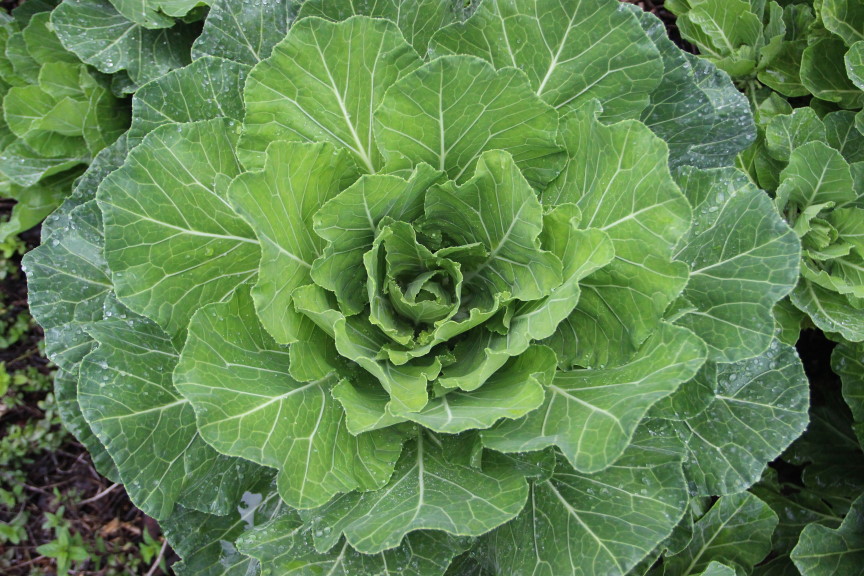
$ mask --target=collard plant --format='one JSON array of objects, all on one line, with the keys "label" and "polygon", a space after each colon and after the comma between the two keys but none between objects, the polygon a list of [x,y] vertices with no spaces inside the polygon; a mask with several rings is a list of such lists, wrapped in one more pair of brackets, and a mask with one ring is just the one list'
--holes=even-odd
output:
[{"label": "collard plant", "polygon": [[[611,0],[481,2],[478,7],[437,1],[361,3],[309,0],[301,4],[214,2],[192,51],[194,61],[139,88],[130,132],[96,159],[70,199],[45,224],[45,243],[26,258],[33,313],[46,330],[48,352],[61,369],[56,388],[66,420],[106,474],[124,483],[134,503],[162,523],[188,574],[593,574],[686,574],[747,572],[768,554],[777,516],[764,501],[744,492],[807,425],[808,388],[795,350],[777,339],[773,308],[799,278],[800,241],[761,191],[730,165],[755,136],[748,105],[723,72],[676,49],[655,17]],[[729,546],[745,533],[750,545]]]},{"label": "collard plant", "polygon": [[111,94],[109,79],[86,65],[63,47],[50,22],[52,5],[47,2],[32,2],[15,10],[12,17],[0,11],[0,89],[3,117],[0,121],[0,195],[18,201],[10,219],[0,225],[0,240],[35,226],[56,208],[71,190],[73,182],[98,152],[115,141],[127,129],[129,122],[128,105]]}]

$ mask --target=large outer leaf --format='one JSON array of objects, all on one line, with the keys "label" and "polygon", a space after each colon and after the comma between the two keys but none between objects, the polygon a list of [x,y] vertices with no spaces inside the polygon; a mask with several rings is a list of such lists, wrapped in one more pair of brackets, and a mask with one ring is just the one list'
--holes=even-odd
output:
[{"label": "large outer leaf", "polygon": [[379,488],[389,479],[401,447],[401,439],[393,430],[371,432],[355,437],[347,432],[343,408],[331,397],[331,389],[338,379],[333,373],[317,381],[298,383],[289,374],[289,352],[271,339],[258,321],[251,298],[246,290],[238,291],[230,301],[204,307],[193,317],[187,342],[175,374],[176,386],[195,408],[200,433],[219,451],[279,469],[278,482],[281,497],[294,508],[310,508],[324,504],[336,493]]},{"label": "large outer leaf", "polygon": [[461,186],[451,183],[434,187],[426,194],[425,213],[429,229],[439,231],[458,245],[468,245],[479,241],[488,251],[488,256],[477,265],[463,267],[465,289],[470,292],[497,295],[505,292],[509,298],[523,301],[536,300],[546,296],[561,284],[561,263],[557,256],[540,248],[539,237],[543,226],[542,207],[534,191],[523,177],[512,156],[504,151],[488,151],[479,156],[473,177]]},{"label": "large outer leaf", "polygon": [[314,518],[308,522],[308,528],[314,530],[316,549],[326,552],[336,544],[343,533],[353,548],[362,553],[375,554],[399,544],[405,535],[416,530],[433,529],[456,535],[480,535],[514,518],[525,505],[528,490],[527,483],[518,472],[508,467],[487,466],[484,470],[464,466],[448,460],[438,439],[422,432],[415,441],[406,447],[387,486],[377,491],[349,494],[336,499],[313,513]]},{"label": "large outer leaf", "polygon": [[545,405],[520,420],[502,422],[482,434],[484,445],[497,450],[512,452],[541,449],[555,444],[577,471],[591,473],[606,469],[624,452],[644,415],[655,402],[675,391],[680,385],[693,377],[705,359],[705,345],[688,330],[661,324],[656,335],[648,340],[630,362],[614,368],[558,372],[547,390]]},{"label": "large outer leaf", "polygon": [[740,566],[745,569],[750,570],[770,552],[771,535],[778,522],[778,518],[766,504],[751,494],[744,493],[721,497],[702,518],[695,523],[693,538],[684,550],[678,554],[666,558],[664,576],[688,576],[698,574],[714,561]]},{"label": "large outer leaf", "polygon": [[683,515],[687,502],[686,484],[681,470],[679,445],[663,431],[642,426],[634,442],[614,465],[595,475],[577,473],[559,456],[554,475],[548,480],[536,483],[532,488],[528,504],[520,516],[493,532],[488,538],[495,574],[532,574],[538,576],[558,576],[566,574],[577,576],[603,576],[626,573],[670,534]]},{"label": "large outer leaf", "polygon": [[146,134],[165,124],[190,122],[225,117],[240,123],[243,117],[242,91],[249,71],[249,66],[220,58],[205,56],[183,68],[171,71],[151,82],[137,91],[132,101],[133,119],[128,135],[130,143],[137,146]]},{"label": "large outer leaf", "polygon": [[177,341],[181,342],[192,314],[202,305],[227,299],[237,287],[256,275],[260,251],[253,232],[229,206],[226,198],[227,184],[240,170],[232,149],[237,136],[226,120],[218,119],[179,125],[165,125],[150,133],[129,155],[124,166],[106,178],[99,188],[98,198],[105,220],[106,258],[113,273],[113,283],[119,298],[133,310],[155,320]]},{"label": "large outer leaf", "polygon": [[384,159],[396,168],[407,162],[410,167],[423,161],[445,172],[459,184],[469,178],[480,155],[485,151],[499,149],[511,154],[525,177],[533,186],[541,188],[558,175],[566,159],[555,141],[559,115],[533,92],[524,73],[515,69],[507,68],[497,71],[487,62],[472,56],[443,56],[404,76],[390,88],[375,115],[375,134]]},{"label": "large outer leaf", "polygon": [[840,333],[845,339],[855,342],[864,341],[864,309],[857,307],[845,296],[826,289],[802,277],[791,296],[791,300],[797,307],[805,312],[819,329],[829,333]]},{"label": "large outer leaf", "polygon": [[268,148],[264,171],[241,174],[231,185],[229,195],[232,203],[256,233],[263,250],[258,282],[253,291],[257,310],[264,326],[277,342],[285,344],[297,341],[307,319],[293,307],[292,294],[294,289],[310,283],[313,262],[320,257],[326,242],[311,230],[313,216],[323,204],[340,193],[359,176],[356,167],[346,150],[325,143],[313,144],[289,142],[275,142]]},{"label": "large outer leaf", "polygon": [[249,168],[261,167],[264,162],[264,152],[271,141],[329,142],[351,150],[360,168],[372,174],[381,167],[382,161],[372,126],[372,113],[382,101],[385,91],[402,76],[420,65],[421,60],[392,22],[354,16],[345,22],[333,23],[317,18],[303,19],[292,27],[287,37],[274,48],[271,56],[256,66],[250,74],[245,93],[246,112],[244,136],[240,145],[244,163]]},{"label": "large outer leaf", "polygon": [[657,323],[667,307],[680,293],[687,281],[687,265],[672,261],[672,249],[690,226],[691,211],[687,201],[673,181],[667,167],[668,152],[665,144],[641,123],[629,120],[608,127],[596,120],[589,109],[569,114],[562,124],[561,131],[571,160],[566,169],[542,195],[544,206],[575,202],[583,213],[582,228],[595,227],[609,234],[615,250],[615,257],[611,263],[581,281],[582,295],[576,310],[561,326],[552,343],[562,363],[569,366],[575,363],[586,367],[620,363],[637,350],[645,339],[656,331]]},{"label": "large outer leaf", "polygon": [[775,458],[804,431],[808,422],[809,393],[808,382],[794,348],[775,340],[764,355],[737,363],[717,365],[715,397],[705,410],[674,425],[691,452],[684,468],[696,491],[700,495],[730,494],[742,491],[757,481],[768,463]]},{"label": "large outer leaf", "polygon": [[618,120],[637,117],[648,103],[648,95],[657,85],[664,68],[656,48],[639,25],[634,15],[610,2],[594,0],[504,0],[483,2],[467,22],[454,24],[437,32],[432,38],[432,54],[471,54],[485,59],[497,68],[512,67],[521,69],[528,75],[532,89],[546,102],[563,111],[578,107],[593,99],[600,100],[605,120]]},{"label": "large outer leaf", "polygon": [[462,16],[459,3],[452,0],[375,0],[371,2],[367,0],[304,0],[297,18],[315,16],[336,21],[345,19],[358,14],[389,19],[398,25],[403,35],[419,54],[423,55],[427,54],[427,46],[430,38],[438,29]]},{"label": "large outer leaf", "polygon": [[208,55],[227,59],[246,65],[253,66],[270,55],[274,46],[283,39],[293,18],[296,4],[293,0],[275,0],[264,2],[257,0],[216,0],[209,2],[211,6],[201,34],[192,46],[192,56],[194,60]]},{"label": "large outer leaf", "polygon": [[825,28],[841,37],[848,46],[864,39],[864,7],[854,0],[823,0],[820,7],[820,13]]},{"label": "large outer leaf", "polygon": [[182,67],[190,61],[189,47],[194,39],[194,28],[181,24],[158,30],[149,30],[129,20],[117,11],[108,0],[65,0],[52,14],[52,23],[64,46],[85,62],[106,73],[112,74],[125,70],[134,83],[143,84],[158,77],[172,69]]},{"label": "large outer leaf", "polygon": [[736,155],[752,143],[755,138],[755,130],[748,100],[733,84],[726,73],[718,69],[707,60],[684,53],[668,38],[664,23],[652,14],[632,6],[633,11],[660,52],[665,68],[660,84],[650,95],[650,102],[640,119],[669,145],[670,168],[686,165],[708,168],[731,165]]},{"label": "large outer leaf", "polygon": [[802,532],[798,543],[791,553],[791,557],[803,576],[851,576],[864,574],[864,496],[859,496],[854,502],[839,528],[834,529],[814,523],[807,526]]},{"label": "large outer leaf", "polygon": [[374,555],[359,554],[344,540],[331,550],[323,553],[315,550],[311,531],[295,516],[286,516],[246,532],[238,543],[243,552],[260,559],[263,572],[288,576],[309,576],[326,573],[331,576],[439,576],[445,572],[452,558],[468,547],[469,539],[453,537],[441,532],[431,531],[417,531],[408,535],[400,546]]},{"label": "large outer leaf", "polygon": [[676,323],[688,327],[701,337],[709,346],[709,358],[716,362],[732,362],[761,354],[773,340],[775,327],[772,309],[777,302],[791,291],[798,279],[799,243],[795,234],[775,211],[769,198],[749,182],[745,176],[732,168],[720,170],[704,171],[685,169],[679,173],[678,182],[694,209],[694,225],[681,242],[675,258],[691,265],[690,279],[682,295],[683,300],[693,309],[677,319]]},{"label": "large outer leaf", "polygon": [[812,42],[803,52],[801,64],[801,79],[804,86],[817,98],[831,102],[837,103],[840,107],[848,109],[858,109],[864,105],[864,93],[847,77],[844,59],[847,49],[846,45],[837,37],[823,37]]},{"label": "large outer leaf", "polygon": [[834,349],[831,359],[832,370],[840,377],[842,384],[842,391],[843,397],[852,412],[854,422],[853,427],[861,445],[864,446],[864,344],[843,342]]},{"label": "large outer leaf", "polygon": [[243,480],[256,474],[256,467],[250,463],[220,455],[199,437],[191,404],[177,393],[170,377],[179,358],[170,340],[155,324],[143,318],[130,316],[105,319],[89,326],[88,331],[100,346],[81,361],[79,395],[83,414],[116,463],[120,475],[133,502],[148,514],[158,519],[170,514],[178,502],[199,510],[220,514],[228,512],[245,489]]}]

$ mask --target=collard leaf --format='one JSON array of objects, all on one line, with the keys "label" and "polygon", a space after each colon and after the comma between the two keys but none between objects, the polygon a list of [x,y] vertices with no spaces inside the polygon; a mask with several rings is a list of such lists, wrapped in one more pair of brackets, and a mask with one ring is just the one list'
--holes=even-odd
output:
[{"label": "collard leaf", "polygon": [[409,534],[398,547],[373,555],[361,554],[353,550],[347,542],[342,539],[332,550],[321,553],[314,548],[312,533],[297,517],[286,516],[246,532],[237,544],[243,552],[260,559],[263,572],[288,576],[298,576],[325,572],[333,576],[353,576],[361,574],[365,576],[439,576],[445,573],[452,558],[468,547],[470,539],[453,537],[441,532],[431,531],[419,531]]},{"label": "collard leaf", "polygon": [[864,446],[864,344],[843,342],[834,349],[831,359],[832,370],[840,377],[842,384],[842,391],[843,397],[852,412],[854,422],[853,427],[861,445]]},{"label": "collard leaf", "polygon": [[671,168],[686,165],[709,168],[731,165],[736,155],[752,143],[755,138],[755,130],[749,104],[745,96],[738,91],[725,72],[719,70],[705,59],[694,57],[683,52],[669,40],[664,23],[652,14],[632,6],[633,10],[651,40],[659,50],[665,68],[661,82],[651,93],[648,107],[642,112],[641,120],[669,145],[669,164]]},{"label": "collard leaf", "polygon": [[690,226],[691,210],[687,201],[673,181],[667,167],[667,147],[642,124],[630,120],[607,127],[595,119],[589,110],[569,114],[560,128],[571,160],[567,168],[542,195],[544,205],[575,203],[583,214],[581,228],[599,228],[609,235],[616,253],[612,262],[580,281],[582,294],[575,312],[562,324],[550,344],[559,354],[559,362],[568,367],[577,364],[584,367],[612,365],[626,361],[656,329],[658,321],[667,307],[680,293],[687,281],[687,265],[672,261],[672,249]]},{"label": "collard leaf", "polygon": [[734,169],[703,171],[685,168],[679,174],[677,180],[694,209],[694,224],[679,246],[676,258],[690,265],[690,279],[681,297],[692,309],[676,319],[676,323],[690,328],[708,344],[710,360],[717,362],[732,362],[762,354],[774,338],[775,326],[772,309],[777,302],[791,291],[798,279],[799,243],[795,234],[775,211],[769,198]]},{"label": "collard leaf", "polygon": [[179,356],[169,338],[153,323],[142,317],[109,318],[88,326],[88,331],[99,344],[98,348],[85,357],[80,366],[79,399],[84,416],[117,465],[119,473],[133,502],[156,519],[168,516],[179,502],[196,509],[219,514],[227,513],[244,490],[243,479],[255,474],[257,468],[250,463],[220,455],[202,440],[198,432],[192,405],[175,391],[171,376]]},{"label": "collard leaf", "polygon": [[391,0],[377,0],[373,2],[362,0],[306,0],[302,5],[297,18],[313,16],[336,21],[343,20],[358,14],[379,18],[385,18],[395,22],[406,39],[420,55],[426,55],[430,38],[438,29],[460,18],[461,14],[458,4],[448,0],[413,0],[409,1]]},{"label": "collard leaf", "polygon": [[506,67],[519,68],[527,74],[532,90],[546,102],[562,112],[579,107],[595,98],[602,104],[604,120],[613,121],[637,117],[648,103],[648,96],[657,85],[664,69],[657,49],[647,37],[633,14],[611,3],[599,3],[593,0],[564,1],[560,0],[510,0],[502,2],[483,2],[466,22],[447,26],[434,35],[431,47],[432,54],[470,54],[485,59],[499,69]]},{"label": "collard leaf", "polygon": [[220,58],[205,56],[185,67],[169,72],[138,90],[132,100],[133,120],[128,134],[129,142],[136,146],[145,135],[164,124],[192,122],[224,117],[240,123],[243,117],[242,91],[249,71],[249,66]]},{"label": "collard leaf", "polygon": [[90,159],[89,151],[84,147],[77,148],[72,155],[61,157],[47,158],[36,151],[21,140],[17,140],[0,152],[0,170],[14,183],[24,187],[34,186],[41,179],[64,172],[81,164],[86,164]]},{"label": "collard leaf", "polygon": [[352,493],[336,499],[314,513],[314,518],[306,524],[314,533],[316,550],[329,551],[343,534],[354,549],[365,554],[375,554],[398,545],[406,535],[417,530],[432,529],[455,535],[478,536],[514,518],[524,506],[529,491],[523,476],[508,468],[489,466],[482,470],[449,462],[436,437],[422,433],[416,440],[406,446],[389,483],[381,490],[363,493]]},{"label": "collard leaf", "polygon": [[558,116],[553,108],[542,101],[532,90],[524,73],[516,69],[506,68],[497,71],[488,63],[478,58],[462,55],[441,57],[404,76],[390,88],[375,115],[375,134],[384,159],[394,167],[407,163],[412,167],[423,161],[446,173],[450,179],[462,184],[470,177],[481,154],[486,151],[500,149],[511,155],[524,176],[533,187],[541,188],[557,176],[564,164],[565,157],[557,142]]},{"label": "collard leaf", "polygon": [[860,496],[854,501],[840,528],[834,529],[816,524],[809,525],[802,531],[800,540],[792,552],[791,557],[803,576],[833,576],[862,574],[864,570],[864,496]]},{"label": "collard leaf", "polygon": [[175,24],[174,17],[182,17],[198,5],[208,3],[201,0],[109,0],[114,7],[129,20],[150,29],[169,28]]},{"label": "collard leaf", "polygon": [[697,493],[701,495],[732,494],[744,490],[758,480],[768,462],[775,458],[804,431],[808,423],[809,392],[808,383],[798,356],[793,348],[775,341],[764,355],[732,364],[717,364],[716,394],[713,402],[703,411],[674,425],[690,451],[689,459],[685,463],[685,470]]},{"label": "collard leaf", "polygon": [[256,0],[215,0],[208,2],[211,6],[201,34],[192,46],[192,58],[197,59],[207,56],[223,58],[242,64],[253,66],[270,55],[274,46],[283,39],[293,19],[296,8],[295,3],[290,0],[278,0],[263,2]]},{"label": "collard leaf", "polygon": [[688,330],[662,324],[658,333],[647,341],[630,362],[614,368],[558,372],[546,392],[546,404],[519,421],[503,421],[483,434],[484,445],[495,450],[510,452],[541,449],[556,444],[574,468],[580,472],[593,473],[605,469],[624,452],[643,416],[654,403],[673,392],[683,383],[691,379],[705,360],[704,344]]},{"label": "collard leaf", "polygon": [[292,27],[287,37],[274,48],[271,56],[256,66],[250,74],[244,97],[246,107],[245,130],[241,145],[244,164],[249,168],[262,167],[267,146],[274,140],[309,142],[328,142],[350,150],[360,168],[372,174],[382,167],[382,159],[373,129],[372,113],[382,102],[385,91],[401,77],[420,65],[421,60],[392,22],[364,17],[355,17],[336,24],[319,18],[305,18]]},{"label": "collard leaf", "polygon": [[857,109],[864,106],[864,93],[847,77],[844,59],[847,49],[846,45],[839,39],[835,37],[818,38],[804,50],[801,63],[801,81],[811,94],[820,99],[837,104],[844,109]]},{"label": "collard leaf", "polygon": [[141,86],[173,69],[182,67],[190,62],[189,48],[195,37],[194,27],[180,23],[168,28],[154,30],[148,29],[128,19],[116,10],[109,0],[65,0],[52,14],[52,24],[63,45],[86,63],[105,73],[112,74],[125,70],[133,82]]},{"label": "collard leaf", "polygon": [[864,8],[858,3],[853,0],[824,0],[820,8],[820,12],[825,28],[841,37],[847,45],[851,46],[856,42],[864,40]]},{"label": "collard leaf", "polygon": [[802,277],[790,297],[795,306],[807,314],[815,325],[822,330],[829,333],[838,333],[848,340],[855,342],[864,341],[864,316],[861,309],[857,307],[845,296],[826,289]]},{"label": "collard leaf", "polygon": [[323,252],[326,242],[312,231],[313,216],[320,207],[350,185],[359,175],[355,165],[347,151],[325,143],[313,144],[290,142],[276,142],[268,148],[264,171],[241,174],[231,185],[229,196],[237,210],[255,231],[263,250],[258,282],[253,291],[257,310],[265,327],[276,341],[284,344],[297,341],[307,321],[303,315],[294,309],[291,295],[294,289],[310,283],[313,263]]},{"label": "collard leaf", "polygon": [[667,557],[664,562],[664,574],[670,576],[687,576],[697,574],[708,568],[713,561],[738,566],[749,570],[769,553],[771,546],[771,535],[778,522],[776,514],[763,502],[751,494],[744,492],[739,494],[721,497],[702,518],[695,523],[693,539],[681,553]]},{"label": "collard leaf", "polygon": [[257,275],[260,250],[253,232],[227,203],[227,183],[241,171],[234,154],[235,133],[225,118],[180,125],[165,125],[150,133],[129,155],[124,166],[106,178],[99,188],[98,198],[105,220],[105,255],[113,274],[112,278],[118,297],[133,310],[155,320],[178,342],[182,341],[191,316],[202,305],[227,299],[236,288]]},{"label": "collard leaf", "polygon": [[525,574],[599,576],[626,573],[668,536],[683,515],[688,499],[680,462],[680,447],[666,432],[641,427],[633,443],[615,464],[596,474],[582,474],[571,468],[565,459],[559,456],[554,475],[550,479],[533,484],[526,508],[516,519],[493,532],[486,538],[496,574]]},{"label": "collard leaf", "polygon": [[838,151],[819,141],[812,141],[795,148],[790,154],[789,163],[780,175],[781,183],[777,193],[778,203],[782,210],[788,203],[803,208],[833,201],[836,206],[841,206],[856,199],[850,166]]},{"label": "collard leaf", "polygon": [[388,481],[401,448],[401,438],[392,430],[371,432],[354,437],[347,432],[343,408],[331,397],[331,389],[338,379],[334,373],[318,381],[297,382],[290,375],[288,350],[276,344],[259,324],[249,291],[238,291],[231,300],[202,308],[193,318],[175,377],[176,386],[195,408],[200,432],[216,450],[279,469],[278,484],[281,497],[294,508],[312,508],[324,504],[336,493],[379,488]]}]

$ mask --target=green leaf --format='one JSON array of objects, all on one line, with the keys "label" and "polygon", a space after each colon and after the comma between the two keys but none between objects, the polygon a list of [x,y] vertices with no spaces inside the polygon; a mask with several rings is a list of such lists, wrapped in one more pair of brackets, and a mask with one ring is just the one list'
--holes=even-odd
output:
[{"label": "green leaf", "polygon": [[803,576],[833,576],[862,574],[864,563],[864,496],[859,496],[853,503],[851,508],[840,527],[835,529],[813,523],[806,527],[802,532],[799,542],[792,552],[791,557]]},{"label": "green leaf", "polygon": [[30,229],[41,222],[58,207],[68,193],[73,180],[78,176],[77,171],[68,171],[45,180],[31,187],[23,188],[11,183],[7,192],[1,195],[16,200],[8,219],[0,223],[0,242],[5,242],[9,237]]},{"label": "green leaf", "polygon": [[336,499],[313,513],[314,518],[306,524],[315,536],[315,547],[320,551],[329,551],[343,534],[354,549],[365,554],[375,554],[398,545],[409,532],[426,529],[439,530],[455,535],[478,536],[514,518],[524,506],[529,491],[523,476],[508,468],[489,466],[482,470],[448,462],[439,440],[434,436],[421,433],[416,440],[406,446],[389,483],[380,490],[362,493],[352,493]]},{"label": "green leaf", "polygon": [[683,301],[692,308],[676,319],[676,323],[692,330],[707,343],[711,360],[717,362],[732,362],[762,354],[774,338],[775,326],[771,308],[792,290],[798,280],[799,244],[796,235],[775,211],[769,198],[749,182],[747,178],[732,168],[703,171],[684,167],[679,173],[677,180],[694,209],[694,223],[689,233],[682,240],[675,258],[690,265],[690,279],[682,295]]},{"label": "green leaf", "polygon": [[440,30],[433,36],[431,49],[433,56],[444,54],[470,54],[484,59],[499,69],[507,67],[519,68],[527,74],[532,90],[546,102],[564,113],[594,99],[602,104],[604,120],[613,121],[637,117],[648,103],[648,94],[656,87],[663,68],[657,49],[647,37],[633,14],[611,3],[600,3],[593,0],[579,0],[568,2],[560,0],[514,0],[506,2],[483,2],[466,22],[454,24]]},{"label": "green leaf", "polygon": [[843,158],[839,152],[822,142],[814,141],[795,148],[791,153],[788,166],[780,173],[781,184],[777,192],[778,204],[782,211],[789,204],[804,208],[833,201],[837,207],[853,201],[858,197],[853,188],[853,181],[849,165]]},{"label": "green leaf", "polygon": [[[598,229],[608,234],[614,247],[615,257],[611,263],[580,281],[582,294],[575,312],[562,324],[550,344],[557,352],[562,365],[569,367],[575,364],[587,367],[625,362],[656,329],[658,321],[668,306],[681,292],[687,281],[687,265],[672,261],[672,251],[690,226],[691,210],[686,199],[673,181],[667,167],[668,152],[665,144],[641,123],[629,120],[608,127],[596,120],[590,110],[568,114],[561,129],[570,158],[567,168],[542,195],[543,205],[576,203],[583,215],[581,227]],[[578,333],[578,342],[570,337]]]},{"label": "green leaf", "polygon": [[779,161],[789,162],[792,151],[801,146],[810,142],[818,141],[827,143],[826,126],[811,107],[798,108],[788,115],[777,115],[768,122],[765,133],[768,152]]},{"label": "green leaf", "polygon": [[484,151],[503,150],[511,155],[524,176],[532,186],[541,188],[557,176],[566,160],[557,142],[558,116],[553,108],[542,101],[532,90],[524,73],[508,67],[497,71],[488,63],[478,58],[462,55],[441,57],[404,76],[390,88],[375,115],[375,134],[384,159],[393,167],[407,163],[412,166],[425,162],[447,173],[448,177],[458,183],[464,183],[474,171],[476,162]]},{"label": "green leaf", "polygon": [[58,36],[65,47],[86,63],[105,73],[112,74],[125,70],[136,84],[142,85],[190,62],[189,47],[196,36],[194,27],[181,24],[158,30],[150,30],[129,20],[115,9],[109,0],[64,0],[52,14],[52,23]]},{"label": "green leaf", "polygon": [[264,326],[277,342],[284,344],[296,342],[308,321],[292,305],[292,293],[294,289],[310,283],[313,263],[322,253],[326,242],[312,231],[313,216],[319,208],[358,178],[356,166],[347,151],[326,143],[312,144],[289,142],[275,142],[268,149],[263,171],[242,174],[232,182],[228,195],[236,210],[256,233],[262,250],[258,282],[252,292],[258,312]]},{"label": "green leaf", "polygon": [[713,562],[735,565],[750,570],[770,552],[771,535],[778,522],[778,518],[766,504],[751,494],[743,493],[721,497],[702,518],[695,523],[693,538],[685,550],[678,554],[666,557],[664,564],[666,576],[687,576],[701,573]]},{"label": "green leaf", "polygon": [[545,405],[520,420],[502,422],[482,434],[484,445],[495,450],[510,452],[537,450],[553,445],[558,447],[576,470],[587,473],[598,472],[610,466],[625,450],[644,415],[654,403],[675,391],[680,385],[693,377],[705,359],[705,345],[688,330],[662,324],[656,335],[648,340],[630,362],[614,368],[558,372],[547,390]]},{"label": "green leaf", "polygon": [[[360,14],[377,18],[384,18],[395,22],[406,39],[420,55],[425,55],[430,38],[440,28],[456,20],[461,16],[458,4],[447,0],[413,0],[409,1],[389,0],[370,2],[359,0],[305,0],[302,5],[297,19],[313,16],[335,21],[345,20],[352,16]],[[466,5],[465,10],[471,9]]]},{"label": "green leaf", "polygon": [[825,28],[841,37],[846,44],[850,46],[859,41],[864,40],[864,7],[852,0],[824,0],[820,7],[820,14]]},{"label": "green leaf", "polygon": [[21,140],[17,140],[4,149],[0,155],[0,169],[13,183],[26,187],[35,185],[39,180],[71,169],[81,164],[85,164],[90,161],[90,155],[86,148],[82,146],[66,157],[46,158]]},{"label": "green leaf", "polygon": [[455,434],[466,430],[488,428],[501,418],[512,419],[519,418],[541,406],[544,399],[545,387],[551,383],[556,367],[556,358],[551,349],[543,346],[533,346],[507,363],[490,377],[479,389],[469,392],[455,390],[432,400],[419,412],[405,415],[408,419],[436,432]]},{"label": "green leaf", "polygon": [[689,458],[685,463],[685,470],[696,494],[703,495],[730,494],[745,490],[759,479],[768,462],[774,459],[802,433],[808,424],[809,391],[808,382],[794,348],[775,341],[764,355],[732,364],[717,364],[715,398],[704,411],[674,424],[689,450]]},{"label": "green leaf", "polygon": [[852,411],[854,422],[853,427],[861,445],[864,446],[864,344],[856,343],[842,342],[834,350],[831,357],[832,370],[840,377],[842,384],[842,396]]},{"label": "green leaf", "polygon": [[160,28],[169,28],[175,24],[174,17],[182,17],[198,5],[208,3],[201,0],[109,0],[114,7],[129,20],[147,28],[155,29]]},{"label": "green leaf", "polygon": [[98,198],[105,220],[105,255],[113,273],[112,278],[118,297],[133,310],[155,320],[178,342],[182,342],[190,318],[197,309],[207,303],[226,300],[236,288],[257,275],[260,251],[253,232],[227,204],[227,183],[240,171],[233,148],[236,137],[227,120],[218,119],[187,124],[162,126],[149,134],[129,155],[123,167],[108,176],[99,188]]},{"label": "green leaf", "polygon": [[733,84],[726,73],[719,70],[706,60],[684,53],[669,40],[664,23],[658,18],[633,6],[633,10],[649,37],[660,52],[665,68],[661,82],[651,93],[648,107],[642,112],[641,119],[652,131],[669,145],[669,168],[685,165],[708,168],[731,165],[736,155],[750,145],[756,136],[749,104],[746,98]]},{"label": "green leaf", "polygon": [[837,103],[840,107],[848,109],[858,109],[864,106],[864,92],[852,83],[847,75],[844,60],[847,49],[843,42],[835,37],[817,39],[804,50],[801,63],[801,81],[813,96],[826,101]]},{"label": "green leaf", "polygon": [[679,448],[676,442],[661,431],[642,426],[634,442],[617,462],[602,472],[590,475],[577,472],[560,456],[553,477],[532,486],[529,501],[521,515],[486,537],[498,574],[571,574],[583,576],[601,576],[626,573],[670,534],[684,512],[687,502],[686,484],[681,469]]},{"label": "green leaf", "polygon": [[400,546],[374,555],[359,554],[344,539],[331,550],[323,553],[315,550],[311,531],[296,517],[285,516],[246,532],[237,544],[242,551],[260,560],[263,572],[286,576],[296,576],[326,573],[333,576],[439,576],[443,574],[454,557],[466,549],[470,541],[465,538],[456,538],[440,532],[430,531],[417,531],[408,535]]},{"label": "green leaf", "polygon": [[144,86],[136,92],[132,102],[133,118],[128,137],[133,146],[138,144],[146,134],[165,124],[190,122],[225,117],[239,123],[243,117],[242,91],[249,71],[249,66],[220,58],[204,56],[186,67],[171,71]]},{"label": "green leaf", "polygon": [[806,279],[802,278],[790,297],[794,305],[806,313],[817,327],[825,332],[841,334],[845,339],[855,342],[864,341],[864,316],[861,309],[853,304],[846,296],[828,290]]},{"label": "green leaf", "polygon": [[327,142],[349,149],[362,170],[373,173],[381,168],[382,160],[373,130],[373,112],[383,100],[384,92],[400,78],[420,65],[421,60],[392,22],[361,17],[355,17],[336,24],[317,18],[303,19],[293,26],[285,39],[274,48],[271,56],[256,66],[250,74],[244,96],[246,107],[245,130],[240,146],[243,161],[247,168],[260,168],[264,162],[264,152],[271,141]]},{"label": "green leaf", "polygon": [[864,41],[854,43],[844,57],[848,76],[859,89],[864,90]]},{"label": "green leaf", "polygon": [[244,489],[242,478],[255,473],[255,466],[250,463],[221,456],[199,437],[191,404],[176,392],[171,378],[178,356],[168,337],[153,323],[141,317],[126,318],[108,318],[89,326],[88,331],[99,344],[98,348],[85,357],[80,366],[79,399],[84,416],[117,465],[119,473],[133,502],[148,514],[158,519],[168,516],[179,502],[196,509],[221,514],[230,510]]},{"label": "green leaf", "polygon": [[253,66],[270,55],[274,46],[283,39],[293,19],[297,4],[288,0],[276,0],[272,2],[261,2],[254,0],[213,0],[201,34],[192,46],[192,56],[193,60],[209,56],[228,59],[240,64]]},{"label": "green leaf", "polygon": [[482,154],[478,159],[474,176],[462,185],[449,183],[434,187],[426,195],[425,209],[426,225],[430,230],[439,231],[458,245],[467,245],[479,241],[488,251],[488,256],[476,266],[463,266],[464,284],[469,293],[507,294],[511,298],[524,301],[536,300],[546,296],[562,283],[561,262],[554,254],[540,249],[539,236],[543,226],[542,207],[534,191],[523,177],[512,156],[504,151],[490,151]]},{"label": "green leaf", "polygon": [[331,389],[338,379],[334,373],[318,381],[299,383],[290,376],[288,350],[275,344],[258,322],[252,300],[246,291],[238,291],[231,300],[202,308],[192,319],[188,338],[175,373],[176,386],[195,408],[200,433],[216,450],[279,469],[278,484],[281,498],[294,508],[311,508],[325,504],[336,493],[379,488],[388,481],[401,448],[401,438],[391,430],[366,433],[355,437],[347,432],[343,408],[331,397]]},{"label": "green leaf", "polygon": [[864,161],[864,135],[855,127],[855,111],[840,111],[832,112],[824,116],[823,121],[825,125],[827,140],[830,146],[839,151],[848,162],[853,163]]}]

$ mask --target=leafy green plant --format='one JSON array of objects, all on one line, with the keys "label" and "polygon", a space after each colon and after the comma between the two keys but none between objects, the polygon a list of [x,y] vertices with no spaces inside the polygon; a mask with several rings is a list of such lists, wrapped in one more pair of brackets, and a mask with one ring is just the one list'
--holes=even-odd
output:
[{"label": "leafy green plant", "polygon": [[0,224],[0,241],[37,224],[56,208],[71,189],[72,182],[96,153],[116,139],[128,126],[128,109],[111,93],[109,81],[64,48],[51,23],[51,4],[33,3],[38,8],[17,9],[12,17],[0,12],[0,94],[3,98],[3,118],[0,123],[0,196],[18,201],[9,220]]},{"label": "leafy green plant", "polygon": [[764,194],[731,165],[755,135],[748,105],[724,72],[675,48],[656,18],[610,0],[483,2],[476,6],[440,1],[363,3],[308,0],[302,4],[213,2],[188,66],[171,71],[136,91],[131,130],[99,156],[43,230],[45,243],[26,258],[33,314],[46,330],[47,350],[60,369],[55,385],[65,420],[105,474],[124,483],[133,502],[159,521],[183,561],[177,573],[270,571],[274,573],[391,574],[645,573],[660,558],[666,575],[751,568],[768,554],[777,517],[766,502],[744,492],[807,425],[808,385],[794,349],[778,341],[772,309],[798,281],[801,243]]}]

